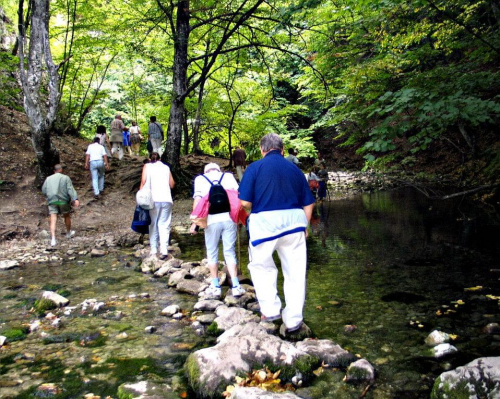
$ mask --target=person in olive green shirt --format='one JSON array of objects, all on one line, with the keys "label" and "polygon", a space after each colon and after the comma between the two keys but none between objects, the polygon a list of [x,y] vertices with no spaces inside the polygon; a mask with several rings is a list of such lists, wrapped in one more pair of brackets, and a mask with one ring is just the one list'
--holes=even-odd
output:
[{"label": "person in olive green shirt", "polygon": [[75,235],[75,231],[71,229],[71,219],[70,214],[72,202],[76,208],[79,204],[76,190],[74,188],[70,178],[62,173],[62,165],[56,164],[54,167],[54,174],[48,177],[43,184],[42,188],[42,192],[47,198],[50,220],[51,247],[57,245],[56,236],[56,231],[57,215],[62,213],[67,231],[66,236],[69,239]]}]

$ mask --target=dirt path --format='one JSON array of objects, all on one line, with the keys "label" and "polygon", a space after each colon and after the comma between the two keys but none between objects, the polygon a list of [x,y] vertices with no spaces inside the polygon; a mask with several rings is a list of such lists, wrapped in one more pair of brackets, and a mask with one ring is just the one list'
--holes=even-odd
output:
[{"label": "dirt path", "polygon": [[[89,171],[84,169],[85,152],[90,142],[80,138],[67,136],[61,137],[55,136],[52,141],[60,152],[61,162],[64,167],[63,173],[70,176],[77,191],[81,206],[73,213],[73,227],[79,236],[95,239],[100,234],[114,232],[116,236],[121,232],[129,232],[135,206],[135,193],[139,185],[144,157],[126,156],[122,161],[112,160],[110,170],[106,172],[105,183],[105,192],[101,199],[94,200]],[[4,121],[2,125],[0,155],[0,244],[13,239],[37,239],[42,230],[48,230],[48,212],[45,199],[40,190],[34,186],[36,165],[36,161],[31,142],[28,123],[24,114],[0,106],[0,120]],[[174,190],[173,226],[188,226],[192,204],[189,189],[185,186]],[[204,164],[212,161],[226,166],[227,160],[205,156],[196,156],[190,155],[182,159],[183,171],[194,176],[200,172]],[[63,223],[61,219],[58,223],[58,232],[64,233]],[[6,258],[3,253],[0,258]]]}]

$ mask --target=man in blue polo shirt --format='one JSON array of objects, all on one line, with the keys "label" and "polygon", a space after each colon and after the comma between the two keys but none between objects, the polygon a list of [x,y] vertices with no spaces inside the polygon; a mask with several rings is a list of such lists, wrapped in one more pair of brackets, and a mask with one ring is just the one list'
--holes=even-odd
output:
[{"label": "man in blue polo shirt", "polygon": [[[283,142],[277,134],[268,134],[261,139],[260,146],[263,159],[253,163],[247,168],[239,188],[239,196],[242,206],[251,213],[249,219],[249,232],[250,236],[249,251],[250,262],[248,266],[253,281],[263,320],[272,321],[282,317],[287,332],[297,331],[302,327],[306,284],[306,265],[307,259],[306,240],[307,226],[310,220],[315,201],[304,175],[298,167],[283,157]],[[281,302],[277,290],[277,269],[272,256],[274,251],[278,251],[284,278],[284,293],[286,306],[281,313]]]}]

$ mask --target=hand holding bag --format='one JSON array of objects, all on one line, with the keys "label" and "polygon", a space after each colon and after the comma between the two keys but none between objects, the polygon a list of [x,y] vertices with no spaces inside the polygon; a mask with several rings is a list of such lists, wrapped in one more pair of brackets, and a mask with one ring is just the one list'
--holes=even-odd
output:
[{"label": "hand holding bag", "polygon": [[[147,175],[146,181],[143,187],[137,192],[136,197],[136,201],[137,205],[146,210],[150,210],[154,208],[154,202],[152,197],[151,188],[151,182],[149,172],[146,168],[146,177]],[[147,168],[147,165],[144,166]]]}]

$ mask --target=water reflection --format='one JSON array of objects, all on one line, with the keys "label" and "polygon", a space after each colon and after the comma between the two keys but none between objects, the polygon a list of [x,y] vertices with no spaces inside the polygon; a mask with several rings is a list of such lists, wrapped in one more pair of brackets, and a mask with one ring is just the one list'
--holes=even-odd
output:
[{"label": "water reflection", "polygon": [[[309,247],[308,295],[306,302],[306,319],[318,336],[331,339],[375,364],[379,372],[376,397],[428,397],[433,380],[449,364],[455,366],[480,356],[500,355],[499,345],[492,338],[482,334],[482,329],[486,324],[499,321],[498,303],[486,298],[486,294],[499,295],[500,289],[497,278],[490,270],[497,267],[498,249],[487,237],[495,230],[498,238],[499,226],[494,224],[476,208],[468,208],[464,202],[433,202],[413,191],[403,190],[361,196],[352,199],[317,204],[312,221]],[[459,355],[441,362],[431,359],[424,354],[424,339],[435,328],[459,336],[453,344],[459,348]],[[463,289],[478,286],[485,287],[479,291],[467,291]]]}]

